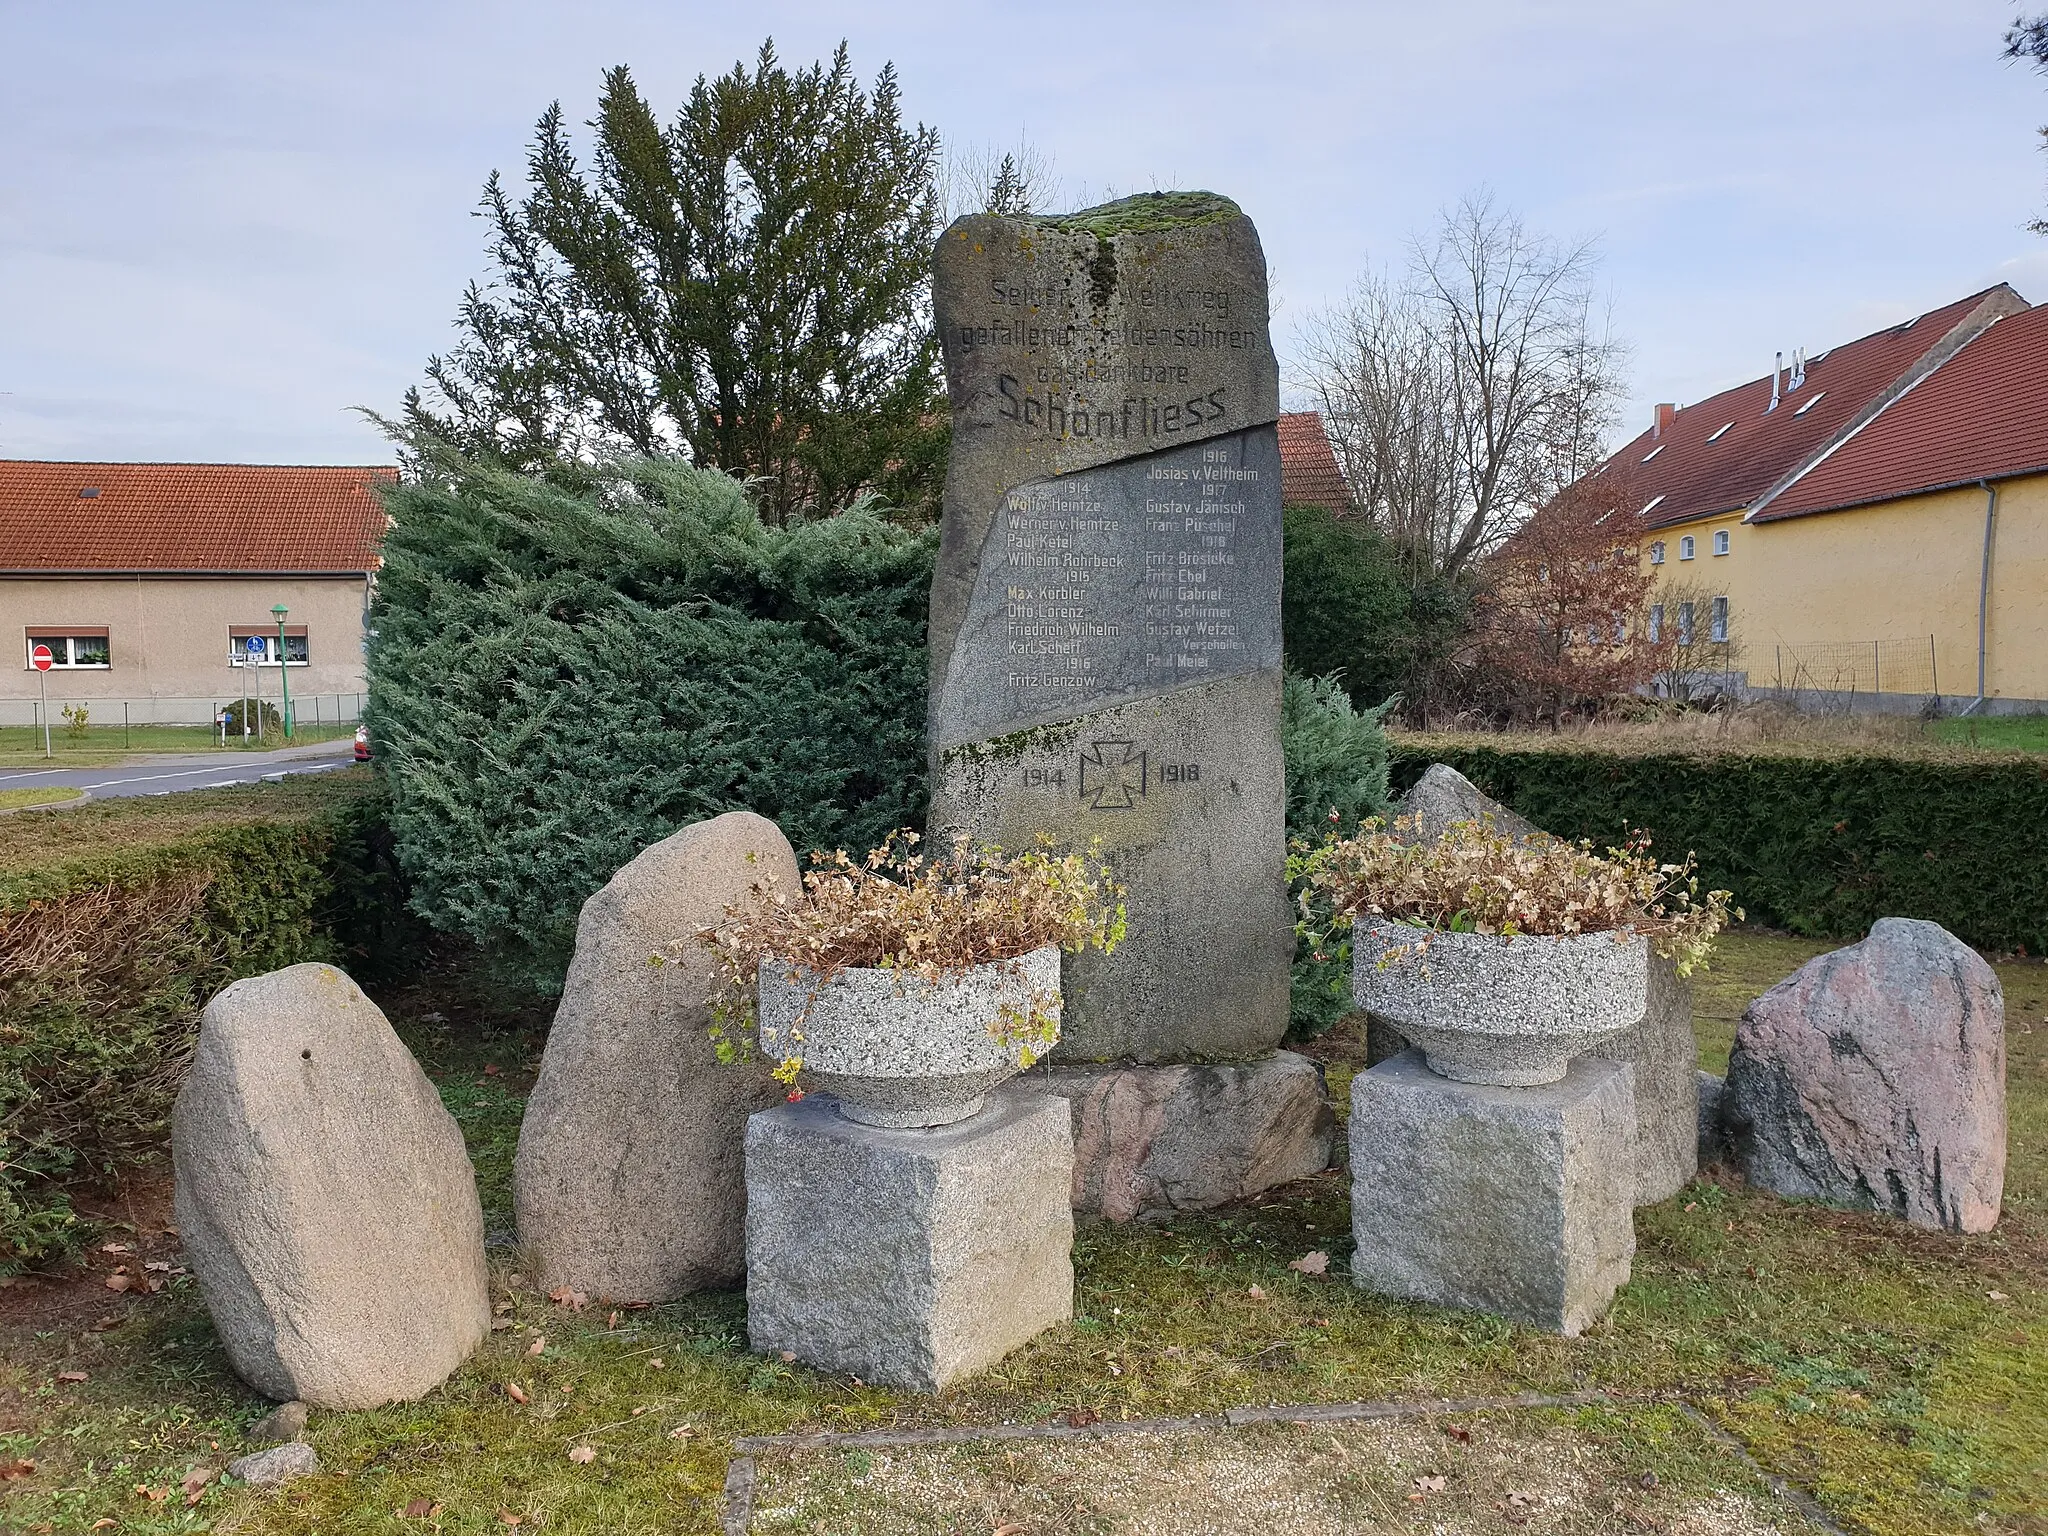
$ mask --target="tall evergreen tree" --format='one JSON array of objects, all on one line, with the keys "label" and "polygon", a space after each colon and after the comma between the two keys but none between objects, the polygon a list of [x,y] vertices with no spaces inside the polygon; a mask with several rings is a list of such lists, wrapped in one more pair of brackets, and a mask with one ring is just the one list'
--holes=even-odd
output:
[{"label": "tall evergreen tree", "polygon": [[482,196],[493,273],[464,292],[454,349],[429,361],[426,388],[408,391],[395,432],[524,471],[555,470],[620,454],[678,452],[751,482],[772,522],[841,509],[870,489],[903,506],[929,506],[943,470],[945,438],[927,276],[940,216],[937,131],[903,125],[893,65],[864,92],[842,43],[830,62],[790,73],[768,42],[755,61],[714,80],[700,76],[672,126],[664,129],[624,65],[606,72],[589,169],[573,153],[559,102],[542,114],[528,157],[528,191],[516,198],[494,171]]}]

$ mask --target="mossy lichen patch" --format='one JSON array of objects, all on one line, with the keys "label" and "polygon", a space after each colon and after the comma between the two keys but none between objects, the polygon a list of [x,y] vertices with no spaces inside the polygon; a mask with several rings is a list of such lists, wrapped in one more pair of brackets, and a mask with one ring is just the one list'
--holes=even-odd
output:
[{"label": "mossy lichen patch", "polygon": [[1032,223],[1059,231],[1093,235],[1102,240],[1118,236],[1162,233],[1180,228],[1226,222],[1243,216],[1240,207],[1228,197],[1205,191],[1147,192],[1067,214],[1032,216]]}]

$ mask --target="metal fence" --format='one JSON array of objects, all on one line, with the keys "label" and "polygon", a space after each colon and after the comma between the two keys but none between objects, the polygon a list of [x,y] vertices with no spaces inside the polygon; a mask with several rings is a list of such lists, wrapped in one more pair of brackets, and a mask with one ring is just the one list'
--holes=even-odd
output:
[{"label": "metal fence", "polygon": [[[53,733],[83,731],[95,745],[106,744],[110,737],[121,736],[121,745],[146,746],[149,729],[168,726],[201,727],[216,731],[222,710],[241,708],[242,694],[214,697],[159,697],[144,699],[71,698],[52,686],[48,698],[49,722]],[[295,690],[289,703],[294,731],[351,728],[360,721],[366,695],[360,693],[299,695]],[[42,705],[37,698],[0,700],[0,730],[28,728],[40,734],[44,724]],[[279,698],[274,690],[248,711],[252,737],[260,722],[267,727],[278,720]]]},{"label": "metal fence", "polygon": [[1850,704],[1857,696],[1934,697],[1940,694],[1934,635],[1918,638],[1774,645],[1774,693],[1793,703],[1804,698]]}]

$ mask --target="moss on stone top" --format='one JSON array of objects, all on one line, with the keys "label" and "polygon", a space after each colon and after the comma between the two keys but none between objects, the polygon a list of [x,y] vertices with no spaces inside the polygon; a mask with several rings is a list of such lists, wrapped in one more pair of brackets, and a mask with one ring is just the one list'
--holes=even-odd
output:
[{"label": "moss on stone top", "polygon": [[1115,236],[1162,232],[1188,226],[1224,222],[1241,216],[1241,209],[1231,199],[1206,191],[1142,193],[1102,205],[1062,215],[1032,215],[1030,221],[1044,227],[1066,232],[1091,234],[1101,239]]}]

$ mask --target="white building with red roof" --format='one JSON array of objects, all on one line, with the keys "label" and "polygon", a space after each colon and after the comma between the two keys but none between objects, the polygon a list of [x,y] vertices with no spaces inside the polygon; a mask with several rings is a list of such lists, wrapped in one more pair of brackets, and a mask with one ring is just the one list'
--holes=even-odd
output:
[{"label": "white building with red roof", "polygon": [[[332,710],[347,719],[363,693],[365,617],[387,519],[375,487],[398,478],[390,467],[92,463],[0,461],[0,631],[15,648],[16,666],[0,670],[1,719],[18,724],[24,705],[40,696],[34,653],[46,646],[54,663],[41,681],[54,711],[61,702],[84,705],[98,724],[210,721],[219,708],[250,694],[275,703],[288,680],[296,717],[309,721]],[[286,608],[280,644],[278,606]]]}]

